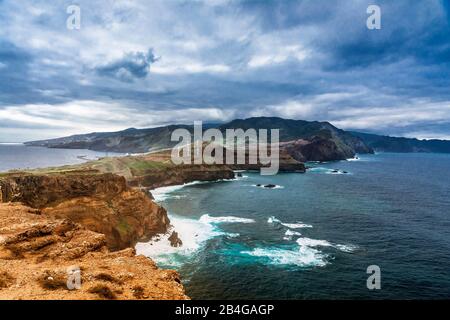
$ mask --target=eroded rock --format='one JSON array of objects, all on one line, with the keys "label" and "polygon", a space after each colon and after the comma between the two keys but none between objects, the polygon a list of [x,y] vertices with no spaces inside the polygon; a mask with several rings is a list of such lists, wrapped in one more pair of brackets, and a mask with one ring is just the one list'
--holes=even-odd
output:
[{"label": "eroded rock", "polygon": [[[134,249],[130,248],[114,252],[107,250],[105,236],[87,229],[82,226],[67,219],[59,219],[45,215],[36,215],[29,212],[29,207],[16,203],[2,203],[0,207],[0,299],[187,299],[176,271],[158,269],[153,261],[143,256],[136,256]],[[71,276],[69,270],[75,269],[79,271],[80,281],[79,289],[70,290],[67,283]]]}]

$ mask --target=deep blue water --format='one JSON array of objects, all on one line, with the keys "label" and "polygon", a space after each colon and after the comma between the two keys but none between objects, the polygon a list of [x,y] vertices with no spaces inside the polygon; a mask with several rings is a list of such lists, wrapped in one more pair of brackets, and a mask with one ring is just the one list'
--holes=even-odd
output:
[{"label": "deep blue water", "polygon": [[65,165],[82,163],[88,160],[92,160],[101,157],[119,155],[118,153],[110,153],[87,150],[75,149],[55,149],[40,147],[29,147],[22,144],[0,144],[0,172],[15,169],[31,169]]},{"label": "deep blue water", "polygon": [[[188,295],[195,299],[348,299],[425,299],[450,298],[450,155],[430,154],[391,154],[363,155],[359,161],[345,161],[323,164],[314,164],[316,168],[305,174],[280,174],[276,176],[261,176],[256,173],[244,173],[244,177],[236,181],[194,184],[180,188],[175,187],[155,190],[155,197],[167,208],[184,244],[179,250],[168,247],[164,239],[152,244],[138,244],[137,251],[152,257],[162,266],[177,269],[182,276]],[[381,290],[368,290],[366,286],[368,265],[378,265],[381,269]],[[257,183],[273,183],[282,187],[275,189],[256,188]],[[331,169],[348,170],[348,174],[333,174]]]},{"label": "deep blue water", "polygon": [[[160,266],[177,269],[182,276],[188,295],[195,299],[205,298],[244,299],[335,299],[350,298],[373,299],[433,299],[450,298],[450,155],[430,154],[386,154],[363,156],[359,161],[345,161],[323,164],[311,164],[314,168],[305,174],[280,174],[276,176],[261,176],[256,173],[243,173],[244,177],[237,180],[211,183],[195,183],[182,187],[172,187],[155,190],[154,195],[169,211],[171,219],[184,244],[182,248],[174,249],[163,239],[152,244],[138,244],[138,251],[155,259]],[[80,163],[88,159],[116,154],[81,150],[52,149],[0,144],[0,171],[12,169],[44,167]],[[368,265],[378,265],[381,269],[381,290],[370,291],[366,287],[366,270]],[[264,189],[254,185],[269,183],[280,185],[275,189]],[[334,174],[333,169],[349,172],[346,174]]]}]

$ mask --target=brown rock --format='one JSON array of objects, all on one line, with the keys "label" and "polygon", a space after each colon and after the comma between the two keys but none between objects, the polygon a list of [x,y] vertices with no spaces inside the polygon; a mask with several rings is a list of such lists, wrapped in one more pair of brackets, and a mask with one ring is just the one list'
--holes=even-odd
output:
[{"label": "brown rock", "polygon": [[[135,256],[135,251],[131,248],[111,253],[105,246],[106,242],[104,235],[91,231],[69,220],[56,219],[45,215],[37,215],[29,212],[30,208],[19,204],[5,203],[0,205],[0,299],[187,299],[178,275],[175,271],[158,269],[151,260],[143,256]],[[67,283],[70,276],[68,270],[79,270],[81,285],[79,289],[69,290]]]},{"label": "brown rock", "polygon": [[182,242],[180,238],[179,240],[178,233],[176,232],[174,230],[168,239],[172,247],[178,247],[182,246]]},{"label": "brown rock", "polygon": [[139,241],[146,241],[157,234],[166,232],[170,224],[165,209],[151,201],[150,197],[141,191],[128,187],[125,178],[110,173],[100,174],[87,173],[83,174],[58,174],[48,175],[25,174],[9,175],[0,179],[0,199],[5,201],[21,202],[34,208],[39,208],[39,212],[31,212],[61,219],[67,218],[74,222],[82,224],[90,230],[104,234],[108,248],[112,250],[118,250],[133,246]]}]

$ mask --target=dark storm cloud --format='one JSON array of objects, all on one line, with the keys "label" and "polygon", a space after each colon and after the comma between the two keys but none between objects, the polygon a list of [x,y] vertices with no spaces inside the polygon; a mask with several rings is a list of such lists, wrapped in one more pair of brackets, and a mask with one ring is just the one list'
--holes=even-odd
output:
[{"label": "dark storm cloud", "polygon": [[142,78],[146,77],[150,69],[150,65],[158,60],[154,53],[153,54],[153,49],[149,49],[147,53],[141,52],[134,52],[126,53],[123,58],[117,61],[114,61],[106,65],[95,68],[99,74],[103,76],[108,76],[116,78],[122,81],[128,82],[132,81],[136,78]]},{"label": "dark storm cloud", "polygon": [[[116,117],[114,128],[135,126],[135,119],[141,120],[146,113],[150,118],[140,122],[142,126],[181,121],[184,117],[183,110],[205,110],[201,115],[205,120],[218,121],[261,114],[313,120],[329,120],[345,128],[406,135],[416,133],[425,136],[450,136],[450,50],[450,1],[391,1],[347,0],[307,1],[225,1],[79,1],[82,11],[82,29],[74,32],[65,29],[66,1],[49,2],[37,0],[30,0],[26,5],[10,0],[0,2],[0,18],[3,23],[0,34],[0,124],[13,123],[18,128],[40,129],[37,134],[45,133],[45,127],[60,123],[61,128],[70,127],[70,115],[84,112],[84,122],[59,134],[95,131],[108,126],[109,116]],[[380,5],[382,14],[382,30],[366,29],[367,7],[370,3]],[[101,112],[104,123],[99,127],[98,117],[90,116],[88,105],[92,105],[92,113]],[[112,104],[116,107],[113,111],[101,109]]]}]

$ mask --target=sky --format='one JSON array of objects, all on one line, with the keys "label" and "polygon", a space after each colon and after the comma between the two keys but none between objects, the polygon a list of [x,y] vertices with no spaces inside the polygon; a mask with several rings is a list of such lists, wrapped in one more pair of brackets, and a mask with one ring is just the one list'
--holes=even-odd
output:
[{"label": "sky", "polygon": [[[191,124],[195,121],[219,122],[256,116],[278,116],[283,118],[328,121],[340,128],[408,137],[450,139],[450,0],[385,0],[238,1],[220,0],[203,1],[195,0],[115,0],[89,1],[0,0],[0,142],[17,142],[57,137],[80,133],[121,130],[131,127],[142,128],[177,123]],[[369,30],[366,25],[367,6],[377,4],[381,10],[381,29]],[[80,6],[80,30],[67,28],[67,8],[71,5]]]}]

